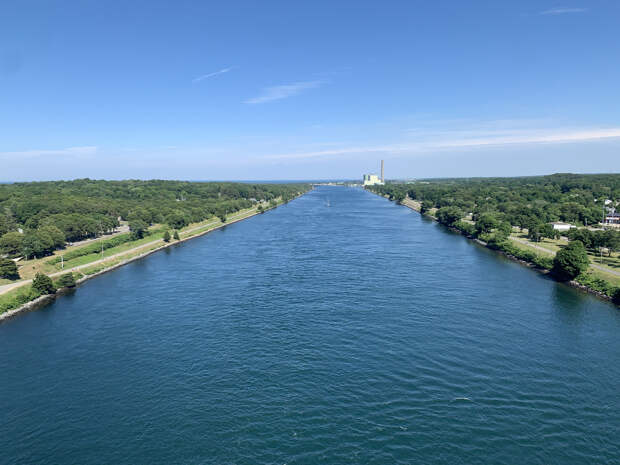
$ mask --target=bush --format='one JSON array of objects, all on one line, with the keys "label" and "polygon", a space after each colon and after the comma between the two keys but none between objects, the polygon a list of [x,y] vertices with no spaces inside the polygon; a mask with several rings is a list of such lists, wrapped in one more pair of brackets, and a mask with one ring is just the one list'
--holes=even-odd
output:
[{"label": "bush", "polygon": [[32,288],[40,295],[49,294],[53,294],[57,291],[52,280],[49,276],[41,273],[37,273],[32,283]]},{"label": "bush", "polygon": [[16,280],[20,278],[17,267],[16,263],[11,260],[7,258],[0,258],[0,278],[4,278],[12,280]]},{"label": "bush", "polygon": [[167,229],[164,233],[163,237],[163,241],[167,243],[168,242],[170,242],[171,238],[170,234],[168,230]]},{"label": "bush", "polygon": [[453,224],[453,226],[468,236],[472,236],[474,235],[476,231],[474,225],[470,223],[463,221],[457,221],[457,222]]},{"label": "bush", "polygon": [[174,239],[176,240],[180,240],[179,234],[177,230],[175,230],[173,236]]},{"label": "bush", "polygon": [[56,283],[59,288],[65,288],[65,287],[69,288],[74,287],[76,286],[76,282],[74,277],[72,273],[67,273],[62,275],[58,278],[58,279]]},{"label": "bush", "polygon": [[611,298],[612,296],[612,302],[620,306],[620,287],[617,287],[613,292]]},{"label": "bush", "polygon": [[557,253],[553,261],[553,273],[559,280],[566,281],[574,279],[587,269],[589,265],[589,261],[585,247],[580,241],[572,241],[565,247],[559,251]]},{"label": "bush", "polygon": [[611,297],[612,297],[615,289],[613,285],[603,279],[595,277],[591,273],[585,272],[587,273],[583,273],[576,278],[576,281],[583,285],[587,286],[589,288],[602,293]]}]

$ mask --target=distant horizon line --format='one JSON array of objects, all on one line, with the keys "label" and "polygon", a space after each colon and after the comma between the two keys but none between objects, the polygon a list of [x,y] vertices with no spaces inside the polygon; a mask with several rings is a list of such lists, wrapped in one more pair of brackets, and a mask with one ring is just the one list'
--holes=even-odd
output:
[{"label": "distant horizon line", "polygon": [[[78,180],[107,181],[169,181],[186,182],[207,183],[211,182],[216,183],[302,183],[335,182],[355,182],[360,181],[361,176],[354,178],[325,178],[303,179],[221,179],[204,180],[202,179],[156,178],[133,178],[111,179],[83,177],[79,177],[68,179],[24,180],[0,181],[0,184],[35,183],[38,182],[69,182]],[[496,178],[514,178],[541,177],[561,174],[566,175],[611,175],[620,174],[620,172],[554,172],[549,173],[530,175],[501,175],[479,176],[438,176],[414,177],[386,178],[386,181],[404,181],[438,179],[473,179]]]}]

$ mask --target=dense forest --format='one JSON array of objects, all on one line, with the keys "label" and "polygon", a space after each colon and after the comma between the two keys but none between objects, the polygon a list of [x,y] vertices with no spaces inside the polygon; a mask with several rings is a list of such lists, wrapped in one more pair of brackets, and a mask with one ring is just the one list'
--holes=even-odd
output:
[{"label": "dense forest", "polygon": [[138,232],[151,224],[164,223],[174,230],[216,215],[224,221],[227,215],[262,202],[270,202],[280,198],[286,201],[309,189],[309,185],[297,184],[259,184],[169,181],[158,180],[146,181],[137,180],[115,181],[81,179],[72,181],[63,181],[5,184],[0,185],[0,254],[12,257],[22,255],[26,257],[47,255],[64,246],[66,242],[74,242],[111,232],[119,226],[119,220],[128,221],[131,229]]},{"label": "dense forest", "polygon": [[[546,176],[505,178],[475,178],[423,180],[412,183],[391,183],[370,188],[375,192],[386,195],[392,200],[401,201],[408,197],[419,202],[423,213],[433,209],[438,221],[485,240],[500,242],[509,234],[513,227],[527,229],[530,239],[536,240],[542,237],[554,237],[559,234],[549,223],[559,221],[578,226],[593,226],[599,228],[605,214],[617,207],[620,200],[620,174],[555,174]],[[577,228],[568,234],[570,240],[578,239],[588,248],[607,247],[609,252],[620,248],[620,231],[594,231],[583,228]]]}]

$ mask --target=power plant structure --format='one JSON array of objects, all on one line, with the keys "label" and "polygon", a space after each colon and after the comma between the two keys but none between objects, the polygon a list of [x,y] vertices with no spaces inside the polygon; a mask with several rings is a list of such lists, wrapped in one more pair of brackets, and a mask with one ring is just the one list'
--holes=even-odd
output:
[{"label": "power plant structure", "polygon": [[372,173],[363,175],[363,183],[362,181],[363,186],[379,185],[383,185],[384,183],[384,160],[381,160],[381,174],[380,178],[375,174]]}]

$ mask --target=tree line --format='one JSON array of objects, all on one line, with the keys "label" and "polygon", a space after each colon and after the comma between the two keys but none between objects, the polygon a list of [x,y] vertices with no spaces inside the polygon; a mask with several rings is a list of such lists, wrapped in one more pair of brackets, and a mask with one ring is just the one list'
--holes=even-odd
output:
[{"label": "tree line", "polygon": [[[565,222],[578,226],[568,233],[569,240],[579,240],[588,248],[594,250],[604,246],[609,253],[620,250],[620,231],[590,231],[582,226],[596,226],[601,222],[606,211],[605,202],[615,206],[620,200],[620,174],[597,174],[591,175],[569,174],[556,174],[547,176],[506,178],[475,178],[422,180],[412,184],[394,183],[378,186],[372,186],[372,190],[393,200],[400,201],[409,198],[420,202],[422,214],[437,208],[435,215],[440,222],[463,230],[470,235],[488,234],[492,231],[509,234],[513,226],[527,231],[530,239],[538,241],[545,237],[554,238],[561,234],[549,223],[554,222]],[[462,221],[469,217],[474,224]]]},{"label": "tree line", "polygon": [[[620,175],[613,174],[591,175],[558,174],[548,176],[509,178],[442,179],[418,181],[412,184],[396,183],[369,187],[373,191],[401,203],[407,198],[419,201],[421,213],[428,213],[432,210],[438,222],[462,232],[468,236],[482,240],[489,246],[531,263],[540,268],[548,269],[560,280],[576,280],[612,297],[616,302],[620,302],[620,289],[605,281],[584,274],[589,265],[587,251],[611,254],[620,250],[620,230],[600,229],[599,223],[603,218],[606,203],[611,206],[617,205],[620,198]],[[538,241],[545,237],[556,238],[561,234],[568,236],[569,244],[558,252],[553,259],[517,247],[508,239],[514,227],[526,230],[529,240]],[[577,226],[561,233],[549,223],[558,221],[570,223]],[[584,226],[599,226],[595,230]]]},{"label": "tree line", "polygon": [[139,180],[111,181],[80,179],[80,180],[5,184],[0,185],[0,256],[33,258],[51,254],[54,250],[64,247],[66,243],[97,237],[112,232],[120,225],[119,220],[128,221],[131,229],[138,237],[143,235],[150,225],[157,223],[166,224],[173,230],[213,217],[219,217],[223,222],[228,215],[263,202],[271,202],[278,198],[288,201],[311,187],[304,184],[256,184],[213,182],[190,182],[157,180],[145,181]]}]

